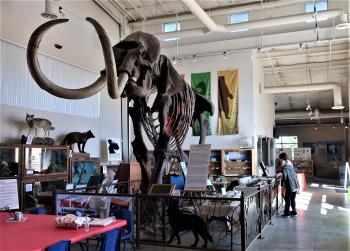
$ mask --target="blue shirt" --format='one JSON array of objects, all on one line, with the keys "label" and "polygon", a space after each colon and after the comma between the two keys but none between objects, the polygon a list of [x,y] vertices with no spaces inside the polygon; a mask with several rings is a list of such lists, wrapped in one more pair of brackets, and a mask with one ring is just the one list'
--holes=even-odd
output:
[{"label": "blue shirt", "polygon": [[293,166],[291,162],[290,161],[286,161],[285,165],[282,168],[282,175],[283,173],[282,180],[282,186],[284,187],[288,187],[290,188],[292,192],[296,192],[298,187],[299,187],[297,176],[297,175]]}]

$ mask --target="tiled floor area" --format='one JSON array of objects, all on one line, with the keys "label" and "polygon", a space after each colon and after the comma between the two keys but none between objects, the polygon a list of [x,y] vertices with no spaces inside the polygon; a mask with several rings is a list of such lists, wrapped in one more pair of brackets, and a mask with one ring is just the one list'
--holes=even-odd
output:
[{"label": "tiled floor area", "polygon": [[[342,192],[340,186],[328,185],[315,182],[308,185],[307,191],[297,196],[298,217],[283,218],[278,215],[273,221],[273,225],[268,226],[263,233],[264,238],[256,240],[248,251],[264,251],[304,250],[349,251],[350,249],[350,199],[348,195]],[[181,250],[176,248],[165,248],[143,245],[138,250],[146,251],[160,251]]]}]

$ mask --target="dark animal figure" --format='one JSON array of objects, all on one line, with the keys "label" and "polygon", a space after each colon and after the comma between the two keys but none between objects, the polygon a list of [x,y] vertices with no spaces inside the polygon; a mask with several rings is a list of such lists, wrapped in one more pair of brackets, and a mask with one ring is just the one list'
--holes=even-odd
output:
[{"label": "dark animal figure", "polygon": [[219,113],[221,114],[222,110],[224,112],[226,119],[230,119],[229,114],[230,108],[229,110],[229,105],[228,98],[233,99],[233,95],[230,93],[228,88],[225,82],[225,78],[223,76],[219,76],[218,80],[219,86]]},{"label": "dark animal figure", "polygon": [[84,151],[87,140],[91,138],[95,138],[95,137],[91,131],[91,130],[88,131],[83,133],[79,132],[72,132],[66,135],[64,139],[63,140],[61,145],[69,145],[71,150],[73,150],[72,145],[76,143],[77,143],[78,147],[80,153],[85,153],[85,151]]},{"label": "dark animal figure", "polygon": [[181,244],[180,235],[179,237],[179,232],[188,230],[192,230],[195,238],[195,242],[190,247],[197,247],[199,239],[198,235],[201,236],[204,241],[203,248],[207,248],[207,242],[209,241],[213,243],[212,237],[207,230],[206,224],[202,218],[197,215],[191,214],[186,214],[180,211],[179,206],[179,201],[172,198],[169,202],[168,211],[169,223],[172,230],[172,234],[168,242],[169,245],[172,242],[174,237],[176,236],[178,241],[177,244]]},{"label": "dark animal figure", "polygon": [[110,139],[108,139],[109,146],[108,149],[109,153],[115,153],[116,150],[119,150],[119,148],[118,144],[114,142]]},{"label": "dark animal figure", "polygon": [[47,135],[49,138],[49,131],[54,129],[56,128],[52,127],[52,123],[49,120],[41,118],[34,118],[34,115],[31,115],[27,113],[26,116],[26,121],[30,128],[29,133],[30,134],[32,128],[36,129],[35,130],[35,137],[37,134],[37,130],[38,128],[42,128],[44,131],[44,137]]}]

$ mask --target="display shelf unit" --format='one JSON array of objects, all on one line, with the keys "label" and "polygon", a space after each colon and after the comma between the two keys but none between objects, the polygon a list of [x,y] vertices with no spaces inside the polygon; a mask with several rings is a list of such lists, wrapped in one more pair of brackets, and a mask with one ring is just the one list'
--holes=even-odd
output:
[{"label": "display shelf unit", "polygon": [[9,178],[11,179],[13,178],[17,179],[21,177],[21,171],[22,173],[21,166],[22,161],[21,159],[22,155],[20,154],[21,152],[21,145],[0,145],[0,178],[3,179]]},{"label": "display shelf unit", "polygon": [[308,179],[314,179],[314,175],[313,160],[294,160],[292,161],[294,168],[298,171],[296,172],[305,173],[305,178]]},{"label": "display shelf unit", "polygon": [[257,173],[256,153],[254,149],[250,148],[249,149],[237,148],[232,149],[221,149],[221,169],[222,175],[227,176],[237,176],[252,175],[256,175]]},{"label": "display shelf unit", "polygon": [[[59,189],[64,189],[69,177],[69,149],[67,146],[55,145],[39,145],[17,144],[12,145],[8,144],[0,144],[0,162],[5,161],[9,168],[4,167],[5,171],[1,178],[15,178],[18,180],[20,209],[27,213],[30,209],[38,207],[45,207],[49,212],[53,212],[51,200],[53,191]],[[12,172],[10,174],[8,170]]]}]

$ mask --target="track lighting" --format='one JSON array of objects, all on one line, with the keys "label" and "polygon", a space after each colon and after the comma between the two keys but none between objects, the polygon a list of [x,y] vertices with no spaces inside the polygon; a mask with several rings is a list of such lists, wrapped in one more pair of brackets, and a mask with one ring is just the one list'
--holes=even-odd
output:
[{"label": "track lighting", "polygon": [[225,52],[223,52],[223,58],[226,59],[227,59],[227,53]]},{"label": "track lighting", "polygon": [[302,52],[302,50],[303,44],[301,42],[299,45],[298,51],[301,52]]},{"label": "track lighting", "polygon": [[197,62],[197,56],[195,55],[193,55],[192,60],[194,63]]}]

